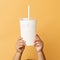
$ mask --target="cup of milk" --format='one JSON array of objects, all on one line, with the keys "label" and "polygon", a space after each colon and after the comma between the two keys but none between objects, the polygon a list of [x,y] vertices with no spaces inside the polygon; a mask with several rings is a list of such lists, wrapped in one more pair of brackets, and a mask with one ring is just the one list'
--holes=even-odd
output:
[{"label": "cup of milk", "polygon": [[34,45],[34,42],[36,34],[36,21],[37,20],[33,19],[28,20],[28,18],[24,18],[20,19],[20,28],[21,36],[26,43],[27,46]]}]

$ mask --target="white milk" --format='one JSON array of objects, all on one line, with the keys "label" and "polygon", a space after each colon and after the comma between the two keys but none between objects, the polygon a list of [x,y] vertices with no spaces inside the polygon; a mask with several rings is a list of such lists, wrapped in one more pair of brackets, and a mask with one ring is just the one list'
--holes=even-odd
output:
[{"label": "white milk", "polygon": [[29,20],[27,19],[29,18],[23,18],[21,19],[20,20],[20,27],[21,37],[22,37],[25,42],[26,40],[26,45],[29,46],[34,45],[34,42],[36,34],[36,20],[33,19]]}]

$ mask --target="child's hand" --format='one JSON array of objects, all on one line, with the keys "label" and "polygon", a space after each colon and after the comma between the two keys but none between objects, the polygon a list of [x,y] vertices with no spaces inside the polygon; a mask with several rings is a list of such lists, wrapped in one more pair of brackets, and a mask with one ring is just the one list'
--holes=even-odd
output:
[{"label": "child's hand", "polygon": [[37,35],[36,34],[36,38],[34,42],[34,45],[38,53],[43,49],[43,43],[39,36]]},{"label": "child's hand", "polygon": [[16,48],[17,50],[17,52],[22,53],[23,53],[25,47],[25,43],[23,39],[21,38],[19,38],[17,42]]}]

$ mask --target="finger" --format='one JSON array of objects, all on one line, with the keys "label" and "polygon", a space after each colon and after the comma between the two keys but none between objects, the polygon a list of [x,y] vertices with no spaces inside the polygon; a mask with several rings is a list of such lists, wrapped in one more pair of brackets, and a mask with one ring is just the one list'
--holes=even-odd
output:
[{"label": "finger", "polygon": [[39,43],[35,44],[37,43],[34,43],[34,46],[40,46],[40,44]]},{"label": "finger", "polygon": [[36,47],[39,47],[41,45],[37,44]]},{"label": "finger", "polygon": [[19,40],[23,39],[21,36],[17,39]]},{"label": "finger", "polygon": [[39,38],[37,38],[33,41],[36,42],[42,42],[40,43],[44,42]]},{"label": "finger", "polygon": [[17,47],[21,45],[25,45],[24,46],[27,44],[23,41],[19,41],[18,43],[17,41]]},{"label": "finger", "polygon": [[41,41],[39,40],[34,40],[34,43],[37,42]]},{"label": "finger", "polygon": [[18,49],[23,49],[25,47],[21,47]]},{"label": "finger", "polygon": [[25,46],[27,44],[23,43],[20,43],[16,45],[19,46],[24,45]]},{"label": "finger", "polygon": [[41,40],[35,40],[34,43],[38,42],[39,43],[43,43],[43,41]]},{"label": "finger", "polygon": [[25,46],[20,46],[16,48],[18,49],[17,50],[23,49]]},{"label": "finger", "polygon": [[40,38],[38,34],[36,34],[36,38]]},{"label": "finger", "polygon": [[21,42],[25,43],[25,41],[23,40],[19,40],[18,39],[17,44],[19,43],[23,43]]},{"label": "finger", "polygon": [[43,42],[37,42],[39,41],[33,43],[36,45],[39,44],[39,45],[43,45]]},{"label": "finger", "polygon": [[22,45],[17,48],[22,48],[26,46]]},{"label": "finger", "polygon": [[24,43],[25,45],[25,42],[17,42],[17,44]]},{"label": "finger", "polygon": [[16,44],[27,44],[24,42],[19,42]]},{"label": "finger", "polygon": [[33,42],[36,44],[40,44],[40,42],[36,41],[37,42]]},{"label": "finger", "polygon": [[25,41],[24,40],[20,40],[16,42],[24,42],[25,44]]},{"label": "finger", "polygon": [[34,47],[35,46],[39,47],[40,45],[40,43],[34,43]]},{"label": "finger", "polygon": [[40,36],[37,34],[36,33],[36,38],[37,40],[41,40]]},{"label": "finger", "polygon": [[33,44],[42,44],[40,42],[36,42]]},{"label": "finger", "polygon": [[17,49],[22,47],[22,48],[26,46],[24,45],[19,45],[18,44]]},{"label": "finger", "polygon": [[25,43],[21,43],[18,45],[24,45],[25,47]]}]

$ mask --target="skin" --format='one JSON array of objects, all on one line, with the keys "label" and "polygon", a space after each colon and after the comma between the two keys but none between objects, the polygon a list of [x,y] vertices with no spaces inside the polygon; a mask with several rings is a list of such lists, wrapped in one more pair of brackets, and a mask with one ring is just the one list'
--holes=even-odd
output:
[{"label": "skin", "polygon": [[[36,34],[36,39],[34,41],[34,46],[36,49],[38,57],[38,60],[45,60],[45,58],[43,52],[43,43],[39,36]],[[24,40],[22,40],[24,39],[20,37],[17,42],[17,43],[16,47],[17,51],[15,55],[14,60],[21,60],[21,57],[26,45]]]}]

